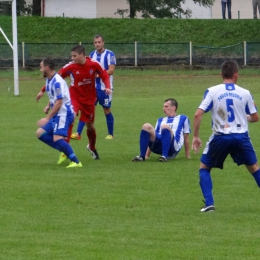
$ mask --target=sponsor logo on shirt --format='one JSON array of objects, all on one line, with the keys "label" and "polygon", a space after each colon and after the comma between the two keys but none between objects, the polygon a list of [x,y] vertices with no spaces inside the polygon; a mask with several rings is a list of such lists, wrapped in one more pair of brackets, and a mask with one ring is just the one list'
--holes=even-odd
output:
[{"label": "sponsor logo on shirt", "polygon": [[92,83],[92,79],[90,78],[88,79],[83,79],[83,82],[79,82],[78,85],[78,86],[87,85]]}]

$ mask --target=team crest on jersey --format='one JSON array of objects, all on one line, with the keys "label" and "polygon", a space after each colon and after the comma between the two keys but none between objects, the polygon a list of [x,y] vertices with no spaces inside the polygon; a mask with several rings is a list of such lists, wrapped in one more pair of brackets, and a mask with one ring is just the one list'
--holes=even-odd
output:
[{"label": "team crest on jersey", "polygon": [[91,70],[88,72],[92,75],[93,74],[93,70]]},{"label": "team crest on jersey", "polygon": [[110,61],[111,59],[111,63],[115,63],[115,56],[111,56]]},{"label": "team crest on jersey", "polygon": [[226,84],[226,90],[230,90],[229,91],[236,89],[235,88],[234,84]]},{"label": "team crest on jersey", "polygon": [[56,88],[56,95],[59,96],[61,95],[61,89],[60,88]]},{"label": "team crest on jersey", "polygon": [[76,74],[80,74],[79,70],[78,72],[77,70]]}]

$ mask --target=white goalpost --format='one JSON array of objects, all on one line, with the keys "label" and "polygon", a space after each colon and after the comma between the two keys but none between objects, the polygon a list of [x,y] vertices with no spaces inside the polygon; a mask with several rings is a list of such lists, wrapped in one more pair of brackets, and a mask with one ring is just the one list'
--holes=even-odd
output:
[{"label": "white goalpost", "polygon": [[8,2],[12,1],[12,28],[13,44],[11,44],[1,27],[0,26],[0,30],[3,35],[11,48],[12,48],[13,52],[13,60],[14,78],[14,95],[17,96],[19,95],[19,86],[18,67],[18,49],[17,30],[17,15],[16,0],[0,0],[0,2]]}]

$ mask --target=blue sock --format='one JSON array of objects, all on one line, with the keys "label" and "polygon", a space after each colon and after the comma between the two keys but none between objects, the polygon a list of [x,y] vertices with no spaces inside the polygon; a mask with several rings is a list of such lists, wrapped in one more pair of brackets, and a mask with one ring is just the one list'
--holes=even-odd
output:
[{"label": "blue sock", "polygon": [[114,118],[111,112],[110,113],[106,115],[106,119],[108,131],[108,134],[113,136],[114,124]]},{"label": "blue sock", "polygon": [[42,134],[38,139],[45,143],[46,144],[57,150],[59,150],[59,147],[54,143],[53,139],[53,135],[49,134],[47,134],[46,132]]},{"label": "blue sock", "polygon": [[170,147],[171,141],[171,134],[169,129],[162,129],[161,133],[162,149],[162,156],[166,157],[167,159],[168,155],[168,152]]},{"label": "blue sock", "polygon": [[254,178],[258,186],[260,187],[260,169],[257,170],[257,171],[252,174],[252,175]]},{"label": "blue sock", "polygon": [[211,172],[207,169],[201,169],[199,170],[200,176],[199,174],[200,180],[200,185],[204,199],[205,199],[205,205],[207,206],[214,205],[214,201],[212,193],[212,187],[213,189],[212,181],[210,173]]},{"label": "blue sock", "polygon": [[146,151],[148,147],[150,140],[150,133],[144,130],[141,130],[140,135],[140,142],[139,140],[140,146],[140,156],[144,158],[145,158]]},{"label": "blue sock", "polygon": [[82,133],[83,129],[85,125],[85,122],[83,122],[79,120],[77,128],[77,132],[80,136]]},{"label": "blue sock", "polygon": [[59,150],[65,154],[70,160],[74,162],[79,163],[79,162],[76,156],[73,151],[71,146],[63,139],[60,139],[54,143],[59,147]]}]

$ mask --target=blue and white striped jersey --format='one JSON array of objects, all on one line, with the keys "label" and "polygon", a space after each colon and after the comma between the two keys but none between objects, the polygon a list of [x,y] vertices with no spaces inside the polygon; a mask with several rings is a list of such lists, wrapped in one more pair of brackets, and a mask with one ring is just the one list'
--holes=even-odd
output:
[{"label": "blue and white striped jersey", "polygon": [[244,133],[248,131],[248,123],[246,115],[248,114],[252,114],[257,112],[254,102],[253,98],[248,90],[242,88],[235,84],[232,83],[228,84],[222,84],[208,88],[204,95],[204,99],[200,105],[199,108],[206,112],[211,111],[212,117],[212,128],[215,133],[229,134],[234,133]]},{"label": "blue and white striped jersey", "polygon": [[50,103],[50,108],[51,108],[55,105],[56,100],[63,99],[62,105],[60,109],[57,114],[59,116],[69,115],[73,114],[73,108],[71,102],[69,91],[66,81],[58,74],[56,72],[53,77],[50,79],[46,78],[46,91],[48,95]]},{"label": "blue and white striped jersey", "polygon": [[[104,52],[103,52],[100,54],[96,51],[91,52],[89,56],[93,59],[99,62],[105,70],[108,70],[110,64],[111,65],[116,65],[116,59],[115,54],[111,51],[107,49],[105,49]],[[105,88],[105,86],[103,82],[100,78],[96,78],[96,89],[99,89],[104,90]],[[113,75],[109,75],[110,77],[110,82],[111,88],[113,91]]]},{"label": "blue and white striped jersey", "polygon": [[191,133],[190,124],[190,122],[187,116],[185,115],[177,115],[173,117],[168,117],[159,118],[157,121],[155,128],[156,137],[160,138],[161,136],[161,126],[162,124],[166,124],[170,127],[172,131],[174,136],[175,142],[179,144],[180,147],[182,147],[184,142],[184,136],[182,136],[186,133]]}]

